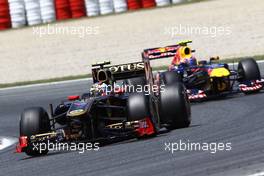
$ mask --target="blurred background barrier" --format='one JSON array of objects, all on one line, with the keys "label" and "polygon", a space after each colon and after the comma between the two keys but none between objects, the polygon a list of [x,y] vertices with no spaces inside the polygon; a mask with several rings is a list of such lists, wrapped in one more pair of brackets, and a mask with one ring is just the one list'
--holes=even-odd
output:
[{"label": "blurred background barrier", "polygon": [[149,8],[157,6],[156,5],[156,4],[155,0],[142,0],[142,7],[145,8]]},{"label": "blurred background barrier", "polygon": [[127,4],[126,0],[116,0],[112,1],[114,2],[114,9],[115,13],[121,13],[127,11]]},{"label": "blurred background barrier", "polygon": [[131,10],[136,10],[141,8],[141,1],[139,0],[127,0],[128,9]]},{"label": "blurred background barrier", "polygon": [[26,13],[27,21],[28,25],[35,25],[40,24],[42,23],[41,16],[40,8],[40,4],[39,0],[24,0],[25,4]]},{"label": "blurred background barrier", "polygon": [[188,0],[172,0],[172,3],[175,4],[181,3],[186,1],[190,1]]},{"label": "blurred background barrier", "polygon": [[157,7],[158,6],[167,6],[171,4],[170,0],[156,0]]},{"label": "blurred background barrier", "polygon": [[13,28],[17,28],[22,27],[26,25],[26,14],[25,9],[24,0],[8,0],[9,4],[10,13],[11,19],[11,23]]},{"label": "blurred background barrier", "polygon": [[99,0],[100,10],[100,14],[103,15],[110,14],[114,12],[113,0]]},{"label": "blurred background barrier", "polygon": [[86,16],[85,4],[84,0],[69,0],[70,7],[72,16],[72,18],[79,18],[85,16]]},{"label": "blurred background barrier", "polygon": [[[197,50],[195,56],[200,59],[206,59],[219,54],[223,59],[259,55],[263,55],[264,51],[264,34],[263,32],[264,0],[258,0],[254,3],[248,3],[248,0],[216,0],[208,1],[206,0],[200,3],[192,3],[184,5],[178,5],[159,8],[141,10],[102,17],[85,17],[78,20],[72,20],[62,21],[48,25],[44,25],[32,27],[28,27],[18,30],[0,31],[0,41],[3,43],[0,48],[1,57],[0,84],[58,78],[70,76],[82,75],[90,72],[91,64],[97,62],[101,62],[105,60],[111,60],[113,64],[132,62],[137,61],[141,58],[140,54],[144,48],[148,48],[169,45],[182,40],[191,39],[195,42],[191,46]],[[153,66],[169,65],[170,59],[166,60],[154,61]],[[254,47],[248,47],[249,43],[254,44]],[[236,14],[234,17],[234,6]]]},{"label": "blurred background barrier", "polygon": [[11,27],[11,21],[10,17],[9,8],[8,1],[6,0],[1,0],[0,3],[0,30],[7,29]]},{"label": "blurred background barrier", "polygon": [[40,4],[41,18],[43,23],[48,23],[52,22],[56,20],[56,16],[54,4],[54,0],[40,0]]},{"label": "blurred background barrier", "polygon": [[64,20],[72,18],[78,18],[86,16],[93,17],[91,16],[105,15],[115,13],[120,13],[125,12],[129,10],[137,10],[143,8],[150,8],[163,6],[167,6],[171,4],[175,4],[190,1],[188,0],[0,0],[0,30],[12,28],[17,28],[22,27],[26,25],[37,25],[43,23],[48,23],[53,22],[57,20]]},{"label": "blurred background barrier", "polygon": [[56,19],[59,20],[63,20],[71,18],[71,12],[69,0],[54,0],[55,4],[56,14]]},{"label": "blurred background barrier", "polygon": [[88,16],[98,16],[100,13],[99,1],[97,0],[85,0],[86,14]]}]

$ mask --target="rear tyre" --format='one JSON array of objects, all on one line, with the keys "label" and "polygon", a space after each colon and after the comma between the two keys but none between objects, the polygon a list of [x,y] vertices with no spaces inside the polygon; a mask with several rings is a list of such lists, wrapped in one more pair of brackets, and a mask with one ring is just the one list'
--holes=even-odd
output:
[{"label": "rear tyre", "polygon": [[[50,122],[49,117],[47,113],[43,108],[39,107],[32,107],[34,108],[30,108],[23,110],[25,111],[21,114],[20,125],[20,136],[26,136],[29,138],[33,135],[50,132],[51,130]],[[44,155],[48,153],[48,149],[47,149],[44,151],[37,150],[32,146],[34,145],[30,145],[26,148],[25,152],[27,155],[32,156],[37,156]]]},{"label": "rear tyre", "polygon": [[189,126],[191,122],[191,114],[190,103],[187,96],[186,90],[183,84],[179,82],[175,82],[174,84],[166,85],[164,86],[164,90],[160,92],[160,105],[159,103],[160,109],[160,114],[161,122],[168,125],[168,129],[171,129],[184,128]]},{"label": "rear tyre", "polygon": [[242,81],[259,80],[260,78],[260,71],[257,62],[252,58],[248,58],[240,61],[238,65],[238,71],[239,79],[240,83]]},{"label": "rear tyre", "polygon": [[143,93],[131,93],[128,98],[127,101],[127,113],[128,121],[132,121],[141,120],[147,117],[149,117],[150,113],[149,112],[149,108],[148,97]]}]

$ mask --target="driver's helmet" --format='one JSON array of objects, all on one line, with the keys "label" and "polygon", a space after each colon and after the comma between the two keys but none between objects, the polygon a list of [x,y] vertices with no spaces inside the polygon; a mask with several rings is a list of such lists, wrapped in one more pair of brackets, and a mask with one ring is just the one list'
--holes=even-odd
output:
[{"label": "driver's helmet", "polygon": [[102,82],[98,82],[98,83],[93,84],[90,89],[90,94],[94,96],[99,96],[108,92],[108,84],[106,84]]},{"label": "driver's helmet", "polygon": [[173,59],[170,67],[178,66],[179,65],[183,65],[183,64],[187,66],[195,66],[197,65],[197,61],[195,57],[191,54],[191,51],[187,51],[191,49],[187,47],[186,47],[182,47],[178,49]]}]

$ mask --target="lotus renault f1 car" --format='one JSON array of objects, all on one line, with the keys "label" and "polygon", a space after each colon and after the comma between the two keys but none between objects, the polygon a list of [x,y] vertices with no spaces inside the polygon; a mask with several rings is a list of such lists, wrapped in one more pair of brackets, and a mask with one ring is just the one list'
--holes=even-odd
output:
[{"label": "lotus renault f1 car", "polygon": [[154,136],[159,133],[161,128],[165,127],[169,129],[173,129],[190,126],[191,116],[190,105],[184,85],[180,83],[174,84],[165,84],[163,88],[165,91],[158,90],[154,92],[150,87],[155,85],[151,69],[149,56],[145,55],[144,62],[140,62],[120,65],[107,66],[109,63],[101,63],[93,65],[92,72],[94,84],[104,82],[110,86],[119,81],[124,85],[140,85],[144,86],[148,84],[149,92],[148,96],[144,93],[135,91],[126,91],[122,88],[117,91],[100,91],[95,94],[94,89],[89,94],[84,94],[81,98],[78,96],[69,96],[67,101],[61,103],[54,108],[50,104],[50,114],[43,107],[31,107],[24,110],[21,115],[20,122],[20,133],[19,142],[17,146],[17,152],[24,152],[30,156],[36,156],[48,154],[48,148],[43,151],[35,147],[41,143],[49,144],[50,142],[55,143],[88,142],[93,143],[97,142],[101,143],[110,142],[121,139]]},{"label": "lotus renault f1 car", "polygon": [[241,60],[238,64],[237,69],[235,69],[234,63],[232,69],[228,64],[219,62],[219,57],[211,58],[210,57],[210,61],[202,60],[198,62],[192,54],[193,50],[187,45],[192,41],[185,41],[175,45],[150,49],[147,51],[152,54],[152,58],[159,58],[174,57],[172,63],[169,67],[168,71],[160,73],[156,76],[157,82],[165,81],[165,83],[178,82],[178,81],[182,82],[186,86],[189,98],[191,101],[200,100],[217,97],[224,95],[228,95],[234,93],[242,92],[246,94],[259,92],[263,87],[264,83],[264,79],[261,78],[260,71],[257,63],[253,58],[249,58]]}]

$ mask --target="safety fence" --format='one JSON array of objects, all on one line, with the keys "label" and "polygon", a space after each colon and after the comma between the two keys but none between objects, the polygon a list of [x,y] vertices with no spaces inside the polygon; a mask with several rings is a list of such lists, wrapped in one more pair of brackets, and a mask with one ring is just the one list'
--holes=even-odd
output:
[{"label": "safety fence", "polygon": [[127,11],[136,10],[144,8],[150,8],[163,6],[167,6],[171,4],[175,4],[180,3],[187,0],[0,0],[0,30],[3,30],[11,28],[19,28],[28,25],[35,25],[43,23],[48,23],[53,22],[57,20],[62,20],[74,18],[78,18],[86,16],[90,17],[92,16],[105,15],[113,13],[122,13]]}]

